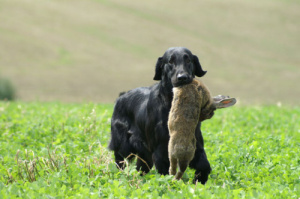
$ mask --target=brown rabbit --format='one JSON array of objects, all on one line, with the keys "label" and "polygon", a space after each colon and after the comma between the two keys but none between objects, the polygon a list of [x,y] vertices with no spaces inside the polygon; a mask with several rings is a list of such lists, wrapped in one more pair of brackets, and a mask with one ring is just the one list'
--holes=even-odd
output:
[{"label": "brown rabbit", "polygon": [[[176,175],[175,178],[179,180],[182,176],[190,162],[193,158],[195,153],[196,147],[196,143],[195,130],[198,122],[206,119],[210,119],[213,115],[216,107],[208,89],[201,81],[194,79],[192,83],[178,87],[173,87],[173,93],[174,95],[171,108],[169,115],[168,121],[168,125],[170,136],[168,147],[168,155],[170,162],[169,174]],[[176,173],[177,167],[177,163],[179,167],[179,171]]]}]

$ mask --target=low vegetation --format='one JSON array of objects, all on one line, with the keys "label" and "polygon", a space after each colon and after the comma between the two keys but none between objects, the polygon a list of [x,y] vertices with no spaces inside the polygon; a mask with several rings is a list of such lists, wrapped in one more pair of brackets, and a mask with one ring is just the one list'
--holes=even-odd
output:
[{"label": "low vegetation", "polygon": [[11,81],[8,79],[0,76],[0,100],[13,100],[15,99],[16,93],[15,89]]},{"label": "low vegetation", "polygon": [[181,181],[174,181],[172,176],[160,176],[153,168],[149,174],[141,177],[132,164],[123,171],[118,170],[113,161],[113,154],[106,149],[110,134],[110,121],[113,105],[86,104],[0,102],[0,198],[102,198],[106,197],[111,198],[300,198],[300,158],[300,126],[299,121],[300,107],[260,106],[254,107],[234,107],[217,111],[213,119],[204,122],[202,127],[206,146],[207,155],[211,163],[213,170],[206,185],[192,184],[193,171],[188,168]]}]

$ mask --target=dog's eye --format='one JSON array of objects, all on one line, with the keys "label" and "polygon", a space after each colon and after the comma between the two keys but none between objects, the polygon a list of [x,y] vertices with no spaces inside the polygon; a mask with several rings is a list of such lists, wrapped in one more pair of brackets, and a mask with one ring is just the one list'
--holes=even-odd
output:
[{"label": "dog's eye", "polygon": [[174,63],[174,59],[172,57],[169,61],[169,64],[173,65]]},{"label": "dog's eye", "polygon": [[185,62],[185,63],[189,64],[191,61],[188,55],[186,53],[183,57],[183,58]]}]

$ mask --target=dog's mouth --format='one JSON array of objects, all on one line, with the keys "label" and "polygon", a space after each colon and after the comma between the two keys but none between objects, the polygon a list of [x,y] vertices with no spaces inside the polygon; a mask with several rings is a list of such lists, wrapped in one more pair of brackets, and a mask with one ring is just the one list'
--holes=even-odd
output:
[{"label": "dog's mouth", "polygon": [[183,80],[179,81],[177,80],[173,82],[172,83],[173,87],[178,87],[188,84],[189,84],[194,80],[191,78],[190,78]]}]

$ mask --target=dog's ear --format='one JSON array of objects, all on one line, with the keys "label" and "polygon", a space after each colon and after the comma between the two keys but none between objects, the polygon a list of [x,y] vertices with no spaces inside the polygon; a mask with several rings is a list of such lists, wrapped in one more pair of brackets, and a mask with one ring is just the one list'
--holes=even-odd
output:
[{"label": "dog's ear", "polygon": [[159,57],[157,61],[155,71],[155,75],[153,79],[156,80],[161,80],[162,73],[162,69],[163,65],[162,67],[163,59],[162,57]]},{"label": "dog's ear", "polygon": [[199,77],[200,77],[204,76],[207,72],[208,71],[203,71],[198,58],[197,56],[193,55],[193,61],[195,68],[195,75]]}]

